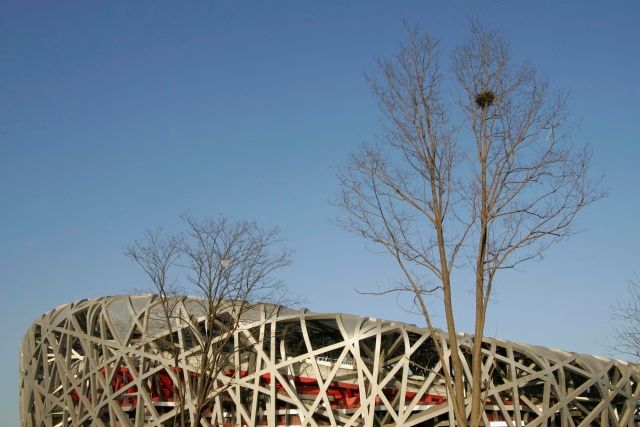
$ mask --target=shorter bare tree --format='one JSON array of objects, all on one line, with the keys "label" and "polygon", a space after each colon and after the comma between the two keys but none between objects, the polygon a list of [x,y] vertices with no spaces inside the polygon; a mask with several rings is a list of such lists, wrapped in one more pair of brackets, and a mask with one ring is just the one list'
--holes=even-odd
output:
[{"label": "shorter bare tree", "polygon": [[614,305],[613,310],[612,319],[614,324],[613,329],[613,334],[615,342],[612,346],[612,350],[620,354],[640,360],[640,279],[636,278],[628,283],[628,294],[624,302],[619,301]]},{"label": "shorter bare tree", "polygon": [[[178,410],[174,419],[174,425],[186,426],[185,405],[192,407],[189,425],[199,426],[206,414],[211,413],[217,397],[233,384],[233,373],[239,371],[239,363],[243,352],[252,343],[243,343],[238,332],[245,318],[259,304],[268,303],[276,307],[285,304],[283,286],[271,274],[290,263],[292,254],[286,249],[277,249],[278,229],[265,230],[248,221],[233,221],[225,217],[198,219],[188,216],[182,216],[188,230],[182,235],[163,235],[161,230],[147,233],[144,239],[134,243],[124,252],[137,263],[149,278],[161,304],[161,320],[167,327],[167,348],[172,357],[174,372],[182,377],[173,385]],[[187,293],[196,297],[192,302],[198,305],[197,314],[186,310],[179,293]],[[195,376],[195,388],[186,396],[184,384],[191,381],[191,376]],[[181,333],[174,333],[175,325],[180,325]],[[180,369],[181,364],[187,366],[187,370]]]}]

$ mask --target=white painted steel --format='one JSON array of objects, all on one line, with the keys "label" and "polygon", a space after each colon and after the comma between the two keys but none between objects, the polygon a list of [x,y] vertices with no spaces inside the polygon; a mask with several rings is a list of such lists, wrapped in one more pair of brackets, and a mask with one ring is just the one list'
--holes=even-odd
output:
[{"label": "white painted steel", "polygon": [[[355,426],[391,425],[449,425],[450,410],[439,374],[442,365],[429,355],[430,337],[426,330],[407,324],[344,314],[323,314],[258,305],[235,336],[235,345],[247,347],[236,358],[238,366],[218,379],[219,384],[233,383],[216,398],[204,421],[205,425],[297,425],[304,426],[333,425]],[[106,297],[63,305],[36,320],[23,339],[20,358],[20,406],[22,426],[170,426],[177,410],[174,402],[153,397],[159,372],[166,372],[174,383],[186,379],[188,419],[193,415],[194,380],[186,373],[195,369],[200,349],[194,342],[187,345],[179,319],[173,326],[184,345],[180,354],[180,374],[170,369],[171,357],[161,349],[168,328],[158,319],[159,299],[148,295]],[[633,426],[640,395],[640,379],[636,364],[488,338],[484,340],[484,371],[488,379],[487,404],[483,419],[484,425],[569,426]],[[470,376],[469,357],[473,336],[461,335],[459,352],[465,365],[465,380]],[[178,305],[182,315],[203,316],[195,299],[183,297]],[[360,398],[348,400],[335,396],[338,388],[351,389]],[[304,390],[300,378],[316,380],[316,391]],[[125,370],[131,378],[114,387],[118,373]],[[439,331],[445,343],[447,335]]]}]

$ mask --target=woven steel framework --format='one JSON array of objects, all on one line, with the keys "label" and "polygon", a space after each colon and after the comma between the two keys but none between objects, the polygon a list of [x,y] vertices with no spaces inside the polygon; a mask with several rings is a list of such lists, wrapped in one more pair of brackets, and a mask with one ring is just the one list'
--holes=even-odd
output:
[{"label": "woven steel framework", "polygon": [[[320,314],[261,305],[243,318],[244,327],[235,333],[235,345],[244,348],[235,358],[235,364],[218,377],[218,385],[229,385],[208,409],[203,424],[216,426],[295,425],[307,426],[328,425],[362,426],[385,425],[450,425],[451,412],[439,372],[441,368],[428,331],[408,324],[342,314]],[[162,349],[167,329],[157,315],[159,300],[151,296],[117,296],[71,303],[50,311],[32,325],[22,343],[20,363],[20,405],[22,426],[140,425],[171,426],[177,411],[172,391],[178,382],[185,384],[188,412],[192,415],[195,409],[191,400],[197,380],[194,370],[200,348],[176,319],[175,326],[182,348],[179,368],[171,367],[171,357]],[[485,425],[534,426],[633,426],[640,396],[639,375],[634,365],[619,361],[493,339],[484,340],[484,371],[487,379],[486,404],[483,419]],[[181,297],[177,309],[193,318],[203,315],[197,300]],[[465,378],[470,377],[469,362],[472,336],[460,336],[460,353],[465,364]],[[439,332],[445,344],[447,335]]]}]

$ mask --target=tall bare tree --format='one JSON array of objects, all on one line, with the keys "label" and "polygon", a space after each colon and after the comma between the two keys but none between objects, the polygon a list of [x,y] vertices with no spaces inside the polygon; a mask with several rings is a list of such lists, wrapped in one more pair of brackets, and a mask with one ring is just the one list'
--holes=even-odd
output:
[{"label": "tall bare tree", "polygon": [[[547,82],[539,77],[529,64],[518,64],[514,61],[507,40],[471,21],[469,39],[448,55],[442,54],[437,40],[407,25],[408,41],[393,58],[379,60],[377,72],[368,78],[385,120],[385,135],[375,144],[365,144],[339,174],[341,189],[337,201],[347,215],[339,221],[342,226],[381,247],[395,259],[405,279],[382,293],[409,292],[413,297],[434,339],[439,340],[433,325],[434,310],[444,310],[452,363],[446,360],[443,343],[439,342],[436,349],[445,369],[444,379],[450,398],[454,420],[460,426],[478,426],[482,419],[484,399],[482,394],[490,375],[483,368],[482,342],[488,306],[496,274],[542,255],[549,246],[572,234],[571,226],[579,211],[604,195],[588,179],[589,152],[585,148],[577,150],[572,147],[563,93],[552,93]],[[463,354],[459,351],[453,293],[454,287],[467,285],[455,273],[467,260],[472,273],[475,296],[475,331],[471,358],[471,377],[465,381]]]},{"label": "tall bare tree", "polygon": [[[203,418],[213,411],[216,398],[231,386],[239,373],[244,350],[255,343],[244,343],[238,332],[246,318],[259,303],[273,303],[275,316],[278,305],[285,303],[282,285],[273,278],[273,272],[291,263],[291,251],[274,247],[279,242],[277,229],[265,230],[248,221],[233,221],[225,217],[198,219],[188,216],[182,216],[188,230],[183,235],[165,236],[159,231],[146,233],[145,239],[130,246],[125,252],[147,273],[162,304],[162,321],[166,322],[169,352],[172,354],[175,372],[182,377],[174,381],[174,394],[179,405],[178,416],[174,418],[174,424],[200,426]],[[190,302],[200,305],[197,315],[185,308],[178,293],[187,293],[198,298]],[[195,372],[196,384],[189,397],[185,395],[185,384]],[[187,424],[185,417],[185,404],[192,406],[192,418]],[[173,332],[176,324],[180,326],[180,335]],[[187,360],[178,360],[188,352]],[[169,275],[172,269],[177,270],[173,276]],[[178,369],[186,363],[187,369]]]}]

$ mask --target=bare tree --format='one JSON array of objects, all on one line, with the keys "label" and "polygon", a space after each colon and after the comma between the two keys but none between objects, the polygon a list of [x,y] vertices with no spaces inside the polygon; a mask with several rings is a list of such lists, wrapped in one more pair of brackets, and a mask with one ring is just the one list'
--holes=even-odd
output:
[{"label": "bare tree", "polygon": [[[144,240],[129,247],[125,253],[138,263],[150,279],[162,303],[163,320],[166,324],[170,351],[173,356],[175,371],[182,377],[174,383],[175,395],[180,405],[174,424],[199,426],[203,418],[212,413],[217,397],[232,386],[234,378],[238,378],[243,351],[256,343],[244,342],[239,331],[247,316],[261,303],[273,303],[273,315],[277,314],[277,307],[285,302],[282,285],[272,277],[274,272],[290,263],[291,253],[285,249],[277,250],[278,229],[265,230],[248,221],[232,221],[225,217],[198,219],[188,216],[182,216],[188,228],[184,235],[164,236],[159,232],[148,232]],[[193,302],[199,306],[198,314],[184,308],[176,289],[197,297]],[[195,388],[186,397],[184,384],[189,381],[191,374],[195,374]],[[185,404],[192,406],[192,418],[187,425],[185,418]],[[188,372],[180,368],[179,357],[185,358]],[[180,325],[180,335],[172,332],[175,324]],[[169,271],[174,268],[179,271],[170,279]]]},{"label": "bare tree", "polygon": [[614,305],[613,310],[612,319],[614,323],[613,330],[613,335],[616,342],[612,347],[612,350],[623,355],[631,357],[640,361],[640,279],[637,278],[628,283],[628,294],[624,302],[618,302]]},{"label": "bare tree", "polygon": [[[377,73],[367,77],[385,120],[386,132],[377,144],[365,144],[339,174],[341,189],[337,202],[348,215],[338,223],[390,253],[400,267],[404,280],[382,293],[409,292],[413,297],[434,339],[439,340],[432,322],[436,301],[441,301],[448,332],[451,362],[446,361],[442,342],[435,346],[444,368],[444,378],[457,426],[480,425],[483,412],[483,392],[490,375],[484,370],[482,341],[487,311],[496,273],[541,256],[549,246],[570,235],[575,217],[586,206],[603,196],[588,179],[589,152],[572,149],[563,93],[552,93],[547,82],[539,78],[529,64],[515,64],[506,40],[472,21],[470,39],[447,56],[441,54],[437,40],[407,25],[409,40],[392,59],[379,59]],[[465,284],[453,273],[465,264],[466,259],[473,274],[475,293],[475,331],[471,359],[471,377],[465,381],[463,356],[459,350],[452,288]],[[444,73],[443,65],[447,60],[452,73]]]}]

